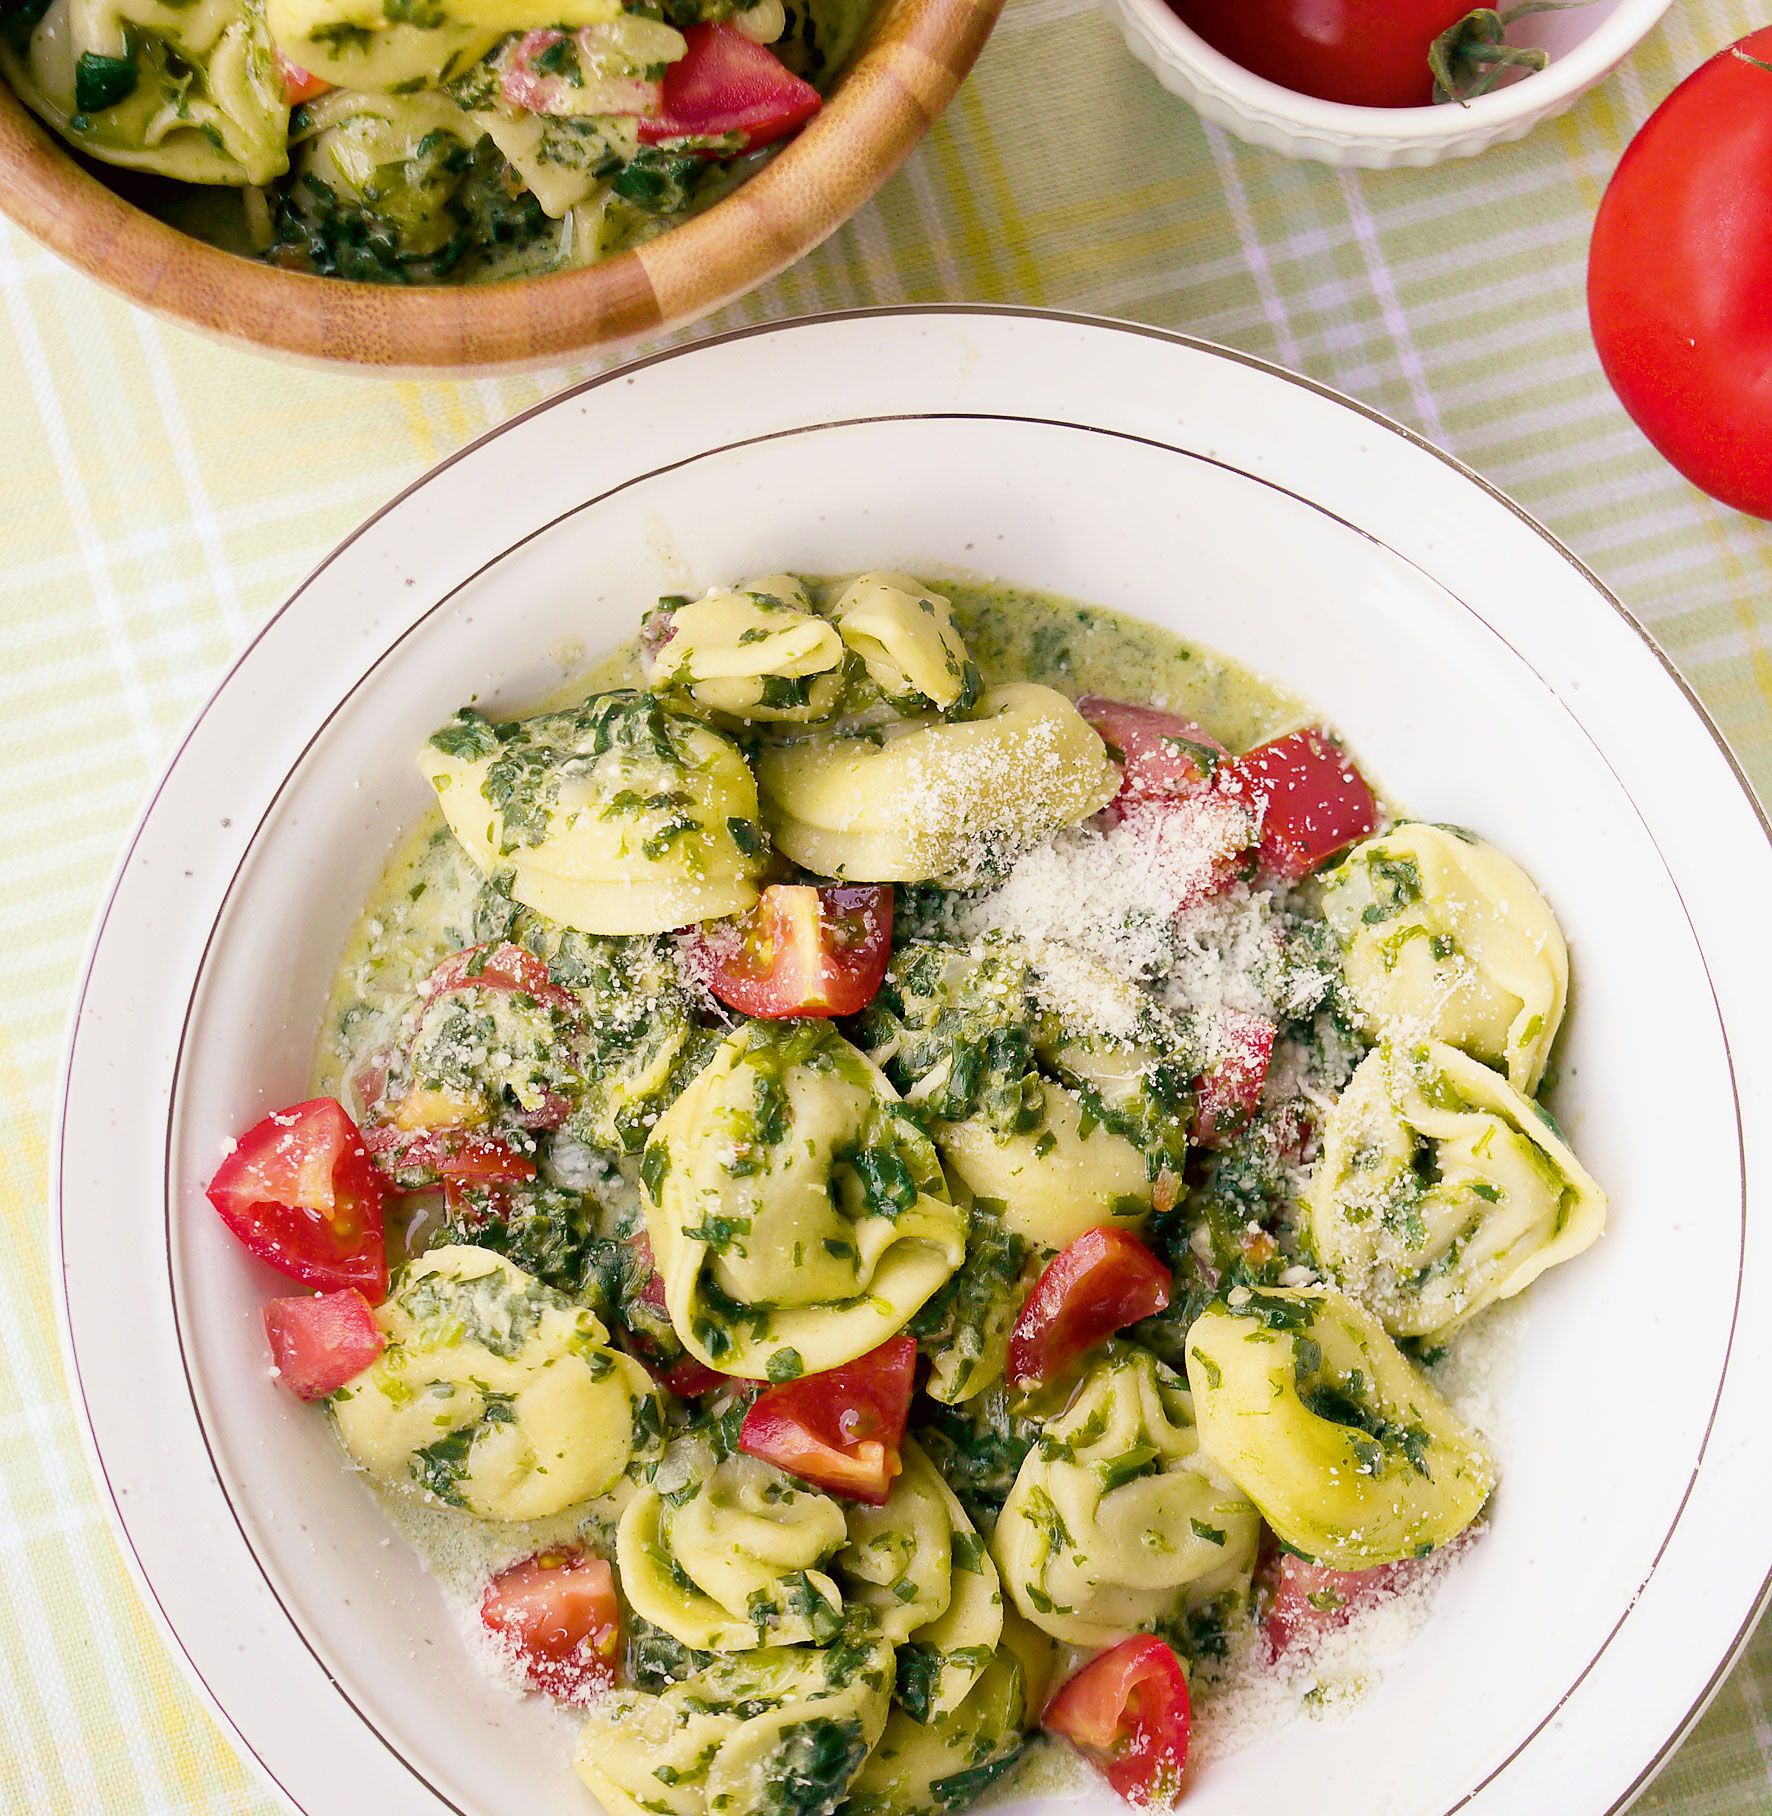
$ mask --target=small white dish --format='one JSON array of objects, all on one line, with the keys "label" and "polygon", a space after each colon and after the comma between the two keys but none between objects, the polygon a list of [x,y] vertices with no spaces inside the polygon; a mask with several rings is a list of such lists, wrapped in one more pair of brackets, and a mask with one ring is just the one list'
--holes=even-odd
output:
[{"label": "small white dish", "polygon": [[[202,1193],[229,1136],[303,1093],[314,1030],[342,942],[389,847],[429,802],[410,753],[460,700],[530,702],[631,629],[647,600],[770,567],[982,572],[1134,611],[1264,670],[1327,713],[1396,797],[1498,838],[1542,883],[1571,939],[1576,981],[1557,1107],[1614,1204],[1605,1239],[1532,1289],[1512,1372],[1496,1377],[1491,1429],[1505,1474],[1488,1534],[1446,1578],[1426,1629],[1345,1722],[1300,1721],[1199,1775],[1188,1816],[1307,1807],[1320,1816],[1603,1816],[1634,1796],[1721,1680],[1772,1579],[1772,1450],[1764,1440],[1764,1382],[1772,1376],[1772,982],[1753,905],[1772,898],[1769,832],[1719,738],[1640,629],[1564,548],[1466,470],[1362,407],[1239,354],[1143,329],[1027,312],[944,309],[839,316],[710,340],[580,385],[456,454],[343,543],[262,629],[185,736],[135,831],[96,931],[70,1034],[54,1188],[69,1367],[121,1539],[172,1641],[241,1747],[297,1811],[591,1816],[569,1764],[572,1724],[488,1688],[442,1597],[345,1464],[322,1419],[273,1384],[258,1323],[261,1301],[286,1287],[229,1237]],[[1105,1788],[1067,1807],[1124,1816]]]},{"label": "small white dish", "polygon": [[1516,80],[1468,103],[1392,109],[1346,105],[1302,95],[1251,73],[1206,43],[1161,0],[1113,0],[1128,47],[1166,89],[1188,102],[1206,119],[1253,143],[1292,157],[1354,167],[1430,166],[1521,138],[1545,120],[1563,112],[1610,73],[1659,23],[1671,0],[1604,0],[1523,19],[1510,35],[1510,42],[1544,47],[1552,54],[1549,68]]}]

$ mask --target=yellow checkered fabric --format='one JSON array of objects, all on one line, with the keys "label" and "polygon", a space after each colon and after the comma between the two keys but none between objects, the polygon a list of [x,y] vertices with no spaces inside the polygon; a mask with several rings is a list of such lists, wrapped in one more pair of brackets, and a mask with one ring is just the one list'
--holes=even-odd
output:
[{"label": "yellow checkered fabric", "polygon": [[[57,1356],[46,1213],[46,1143],[63,1018],[98,892],[153,773],[232,653],[301,574],[359,518],[456,446],[588,369],[497,381],[403,383],[317,375],[209,346],[118,304],[11,231],[0,227],[0,1210],[9,1252],[0,1274],[0,1810],[7,1812],[268,1812],[273,1807],[194,1700],[125,1579],[83,1462]],[[1440,171],[1348,175],[1251,150],[1197,120],[1125,55],[1114,26],[1086,0],[1011,0],[999,30],[955,107],[878,201],[799,268],[710,323],[707,330],[847,305],[968,298],[1080,307],[1193,331],[1284,362],[1391,413],[1457,453],[1551,525],[1653,626],[1763,786],[1772,771],[1772,531],[1701,498],[1652,454],[1605,387],[1583,327],[1586,234],[1604,183],[1635,127],[1682,73],[1764,16],[1749,0],[1678,0],[1664,27],[1603,91],[1522,143]],[[1772,1628],[1767,1629],[1640,1809],[1693,1816],[1772,1810]]]}]

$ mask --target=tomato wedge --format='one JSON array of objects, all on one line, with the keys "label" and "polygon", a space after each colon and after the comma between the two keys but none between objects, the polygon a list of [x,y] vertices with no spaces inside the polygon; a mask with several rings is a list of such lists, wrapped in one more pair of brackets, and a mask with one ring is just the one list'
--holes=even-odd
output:
[{"label": "tomato wedge", "polygon": [[1234,760],[1221,778],[1221,787],[1233,798],[1242,800],[1260,815],[1259,859],[1263,870],[1289,880],[1298,880],[1377,827],[1381,816],[1372,790],[1343,749],[1325,729],[1307,728],[1273,740]]},{"label": "tomato wedge", "polygon": [[457,1127],[403,1130],[386,1123],[369,1123],[362,1139],[382,1169],[392,1176],[394,1191],[422,1190],[440,1182],[488,1184],[525,1182],[536,1177],[536,1161],[496,1137]]},{"label": "tomato wedge", "polygon": [[279,49],[277,57],[286,105],[293,106],[314,98],[330,89],[333,85],[296,64]]},{"label": "tomato wedge", "polygon": [[850,1364],[766,1388],[748,1408],[741,1430],[739,1448],[829,1492],[870,1505],[883,1505],[902,1466],[900,1455],[914,1383],[917,1350],[914,1338],[900,1335]]},{"label": "tomato wedge", "polygon": [[1260,1106],[1277,1034],[1276,1024],[1254,1013],[1227,1009],[1220,1012],[1219,1050],[1212,1068],[1194,1081],[1195,1105],[1190,1138],[1202,1147],[1219,1146],[1246,1123]]},{"label": "tomato wedge", "polygon": [[[694,24],[686,30],[687,54],[666,68],[661,112],[639,122],[639,138],[653,145],[682,139],[723,139],[738,134],[744,150],[753,150],[787,136],[814,115],[823,103],[817,90],[786,68],[775,54],[727,22]],[[722,155],[717,145],[709,155]]]},{"label": "tomato wedge", "polygon": [[552,982],[546,962],[525,948],[509,942],[488,942],[451,953],[431,971],[420,991],[426,1002],[451,991],[474,987],[528,995],[541,1004],[575,1012],[582,1006],[572,992]]},{"label": "tomato wedge", "polygon": [[257,1257],[300,1283],[324,1292],[355,1286],[376,1303],[387,1293],[382,1184],[355,1124],[337,1100],[323,1097],[272,1113],[241,1136],[210,1182],[207,1195],[234,1235]]},{"label": "tomato wedge", "polygon": [[354,1287],[331,1293],[274,1299],[263,1307],[263,1320],[279,1382],[300,1399],[311,1401],[329,1395],[372,1364],[385,1348],[385,1339],[367,1299]]},{"label": "tomato wedge", "polygon": [[1064,1684],[1048,1706],[1041,1724],[1046,1731],[1060,1736],[1101,1767],[1114,1791],[1132,1803],[1171,1803],[1177,1795],[1187,1756],[1192,1706],[1185,1672],[1174,1650],[1152,1635],[1136,1635],[1103,1652]]},{"label": "tomato wedge", "polygon": [[1079,1358],[1120,1329],[1165,1309],[1170,1302],[1171,1272],[1142,1242],[1124,1230],[1101,1226],[1084,1232],[1057,1254],[1040,1275],[1012,1330],[1006,1373],[1012,1386],[1024,1388],[1048,1382],[1070,1370]]},{"label": "tomato wedge", "polygon": [[1221,764],[1231,758],[1228,748],[1192,720],[1155,708],[1088,694],[1078,699],[1077,708],[1103,739],[1111,758],[1122,767],[1120,789],[1106,813],[1115,820],[1130,802],[1183,797],[1208,787]]},{"label": "tomato wedge", "polygon": [[894,893],[889,885],[815,886],[778,884],[766,887],[756,907],[740,919],[707,924],[695,938],[691,959],[719,1000],[747,1015],[765,1019],[837,1017],[858,1013],[874,996],[882,984],[890,954]]},{"label": "tomato wedge", "polygon": [[540,1552],[498,1573],[487,1586],[481,1602],[481,1621],[533,1688],[568,1703],[587,1703],[615,1681],[620,1644],[620,1612],[611,1564],[576,1547]]},{"label": "tomato wedge", "polygon": [[1356,1572],[1341,1571],[1285,1552],[1272,1573],[1272,1596],[1264,1627],[1272,1655],[1277,1658],[1291,1648],[1311,1643],[1317,1636],[1344,1626],[1356,1614],[1404,1590],[1421,1573],[1425,1561],[1410,1559]]}]

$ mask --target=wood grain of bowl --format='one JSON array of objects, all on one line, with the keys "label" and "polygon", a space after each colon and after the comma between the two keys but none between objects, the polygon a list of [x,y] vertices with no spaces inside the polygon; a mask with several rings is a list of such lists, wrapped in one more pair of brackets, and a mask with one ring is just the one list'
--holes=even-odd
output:
[{"label": "wood grain of bowl", "polygon": [[738,297],[799,259],[851,216],[900,165],[947,104],[988,38],[1003,0],[883,0],[863,44],[815,120],[771,161],[730,195],[647,243],[572,271],[477,285],[401,287],[306,275],[276,268],[199,241],[131,203],[67,150],[0,80],[0,210],[45,246],[125,299],[212,337],[301,361],[382,373],[486,372],[548,365],[690,322]]}]

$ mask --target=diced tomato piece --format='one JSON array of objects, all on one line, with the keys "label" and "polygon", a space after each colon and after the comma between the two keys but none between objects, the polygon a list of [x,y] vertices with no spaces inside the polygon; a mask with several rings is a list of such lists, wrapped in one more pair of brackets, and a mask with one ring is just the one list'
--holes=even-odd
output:
[{"label": "diced tomato piece", "polygon": [[692,1357],[686,1357],[661,1371],[654,1371],[655,1377],[670,1392],[682,1399],[693,1399],[729,1383],[730,1379]]},{"label": "diced tomato piece", "polygon": [[551,980],[546,962],[527,949],[510,942],[481,944],[452,953],[432,969],[420,992],[427,1002],[447,992],[474,987],[529,995],[543,1005],[576,1012],[581,1006],[577,997]]},{"label": "diced tomato piece", "polygon": [[914,1383],[917,1347],[913,1338],[900,1335],[850,1364],[766,1388],[749,1407],[741,1428],[739,1449],[773,1464],[826,1491],[870,1505],[883,1505],[902,1466],[900,1455]]},{"label": "diced tomato piece", "polygon": [[1405,1560],[1355,1572],[1342,1571],[1284,1552],[1271,1572],[1272,1593],[1265,1628],[1272,1655],[1277,1658],[1290,1648],[1310,1644],[1316,1637],[1345,1625],[1353,1615],[1399,1593],[1420,1575],[1426,1560]]},{"label": "diced tomato piece", "polygon": [[1048,1706],[1040,1725],[1048,1732],[1064,1738],[1102,1769],[1113,1789],[1130,1802],[1169,1804],[1178,1794],[1189,1747],[1191,1704],[1186,1676],[1178,1656],[1165,1642],[1151,1635],[1137,1635],[1119,1643],[1090,1662],[1061,1687]]},{"label": "diced tomato piece", "polygon": [[322,1399],[371,1365],[385,1348],[385,1339],[367,1299],[354,1287],[330,1293],[278,1298],[263,1307],[264,1325],[280,1383],[302,1400]]},{"label": "diced tomato piece", "polygon": [[[682,1348],[670,1324],[665,1284],[655,1266],[649,1235],[643,1231],[630,1238],[636,1272],[647,1276],[638,1297],[639,1312],[628,1310],[629,1335],[641,1361],[654,1378],[679,1398],[696,1398],[733,1380],[686,1354],[679,1353]],[[636,1322],[652,1328],[632,1328]]]},{"label": "diced tomato piece", "polygon": [[772,50],[753,41],[732,24],[722,22],[691,25],[686,32],[686,56],[669,65],[664,75],[662,111],[639,122],[639,139],[652,144],[681,139],[720,139],[737,134],[748,151],[785,137],[808,120],[823,105],[818,90],[788,70]]},{"label": "diced tomato piece", "polygon": [[765,1019],[844,1016],[859,1012],[877,993],[889,962],[894,895],[890,885],[829,886],[769,885],[748,916],[706,925],[693,939],[690,958],[718,999],[744,1014]]},{"label": "diced tomato piece", "polygon": [[1218,1052],[1211,1069],[1194,1081],[1195,1103],[1191,1137],[1199,1146],[1216,1147],[1245,1124],[1260,1106],[1277,1034],[1275,1023],[1250,1012],[1225,1009],[1220,1014]]},{"label": "diced tomato piece", "polygon": [[620,1612],[610,1563],[574,1547],[540,1552],[498,1573],[487,1586],[481,1602],[481,1619],[536,1690],[569,1703],[586,1703],[615,1682],[620,1645]]},{"label": "diced tomato piece", "polygon": [[206,1194],[235,1236],[255,1255],[302,1284],[326,1292],[356,1286],[374,1303],[385,1297],[387,1286],[382,1183],[356,1126],[338,1101],[323,1097],[270,1114],[242,1135],[211,1181]]},{"label": "diced tomato piece", "polygon": [[1089,694],[1077,700],[1078,709],[1102,737],[1112,759],[1122,767],[1119,794],[1106,812],[1114,819],[1132,801],[1183,797],[1208,787],[1221,764],[1231,756],[1227,747],[1191,720],[1156,708],[1123,702]]},{"label": "diced tomato piece", "polygon": [[464,1128],[402,1130],[388,1123],[371,1122],[362,1137],[379,1165],[393,1177],[395,1191],[422,1190],[441,1182],[489,1184],[523,1182],[536,1177],[536,1161],[496,1137]]},{"label": "diced tomato piece", "polygon": [[1084,1232],[1057,1254],[1040,1275],[1012,1330],[1006,1371],[1011,1385],[1023,1388],[1047,1382],[1069,1371],[1083,1355],[1122,1328],[1164,1310],[1170,1301],[1171,1272],[1138,1238],[1119,1228],[1099,1227]]},{"label": "diced tomato piece", "polygon": [[312,74],[292,61],[279,49],[277,54],[286,105],[295,106],[328,91],[333,86],[329,82]]},{"label": "diced tomato piece", "polygon": [[1373,791],[1347,754],[1325,729],[1307,728],[1265,743],[1235,760],[1223,773],[1219,785],[1231,797],[1243,800],[1260,815],[1259,858],[1264,870],[1288,880],[1298,880],[1377,827],[1381,816]]}]

